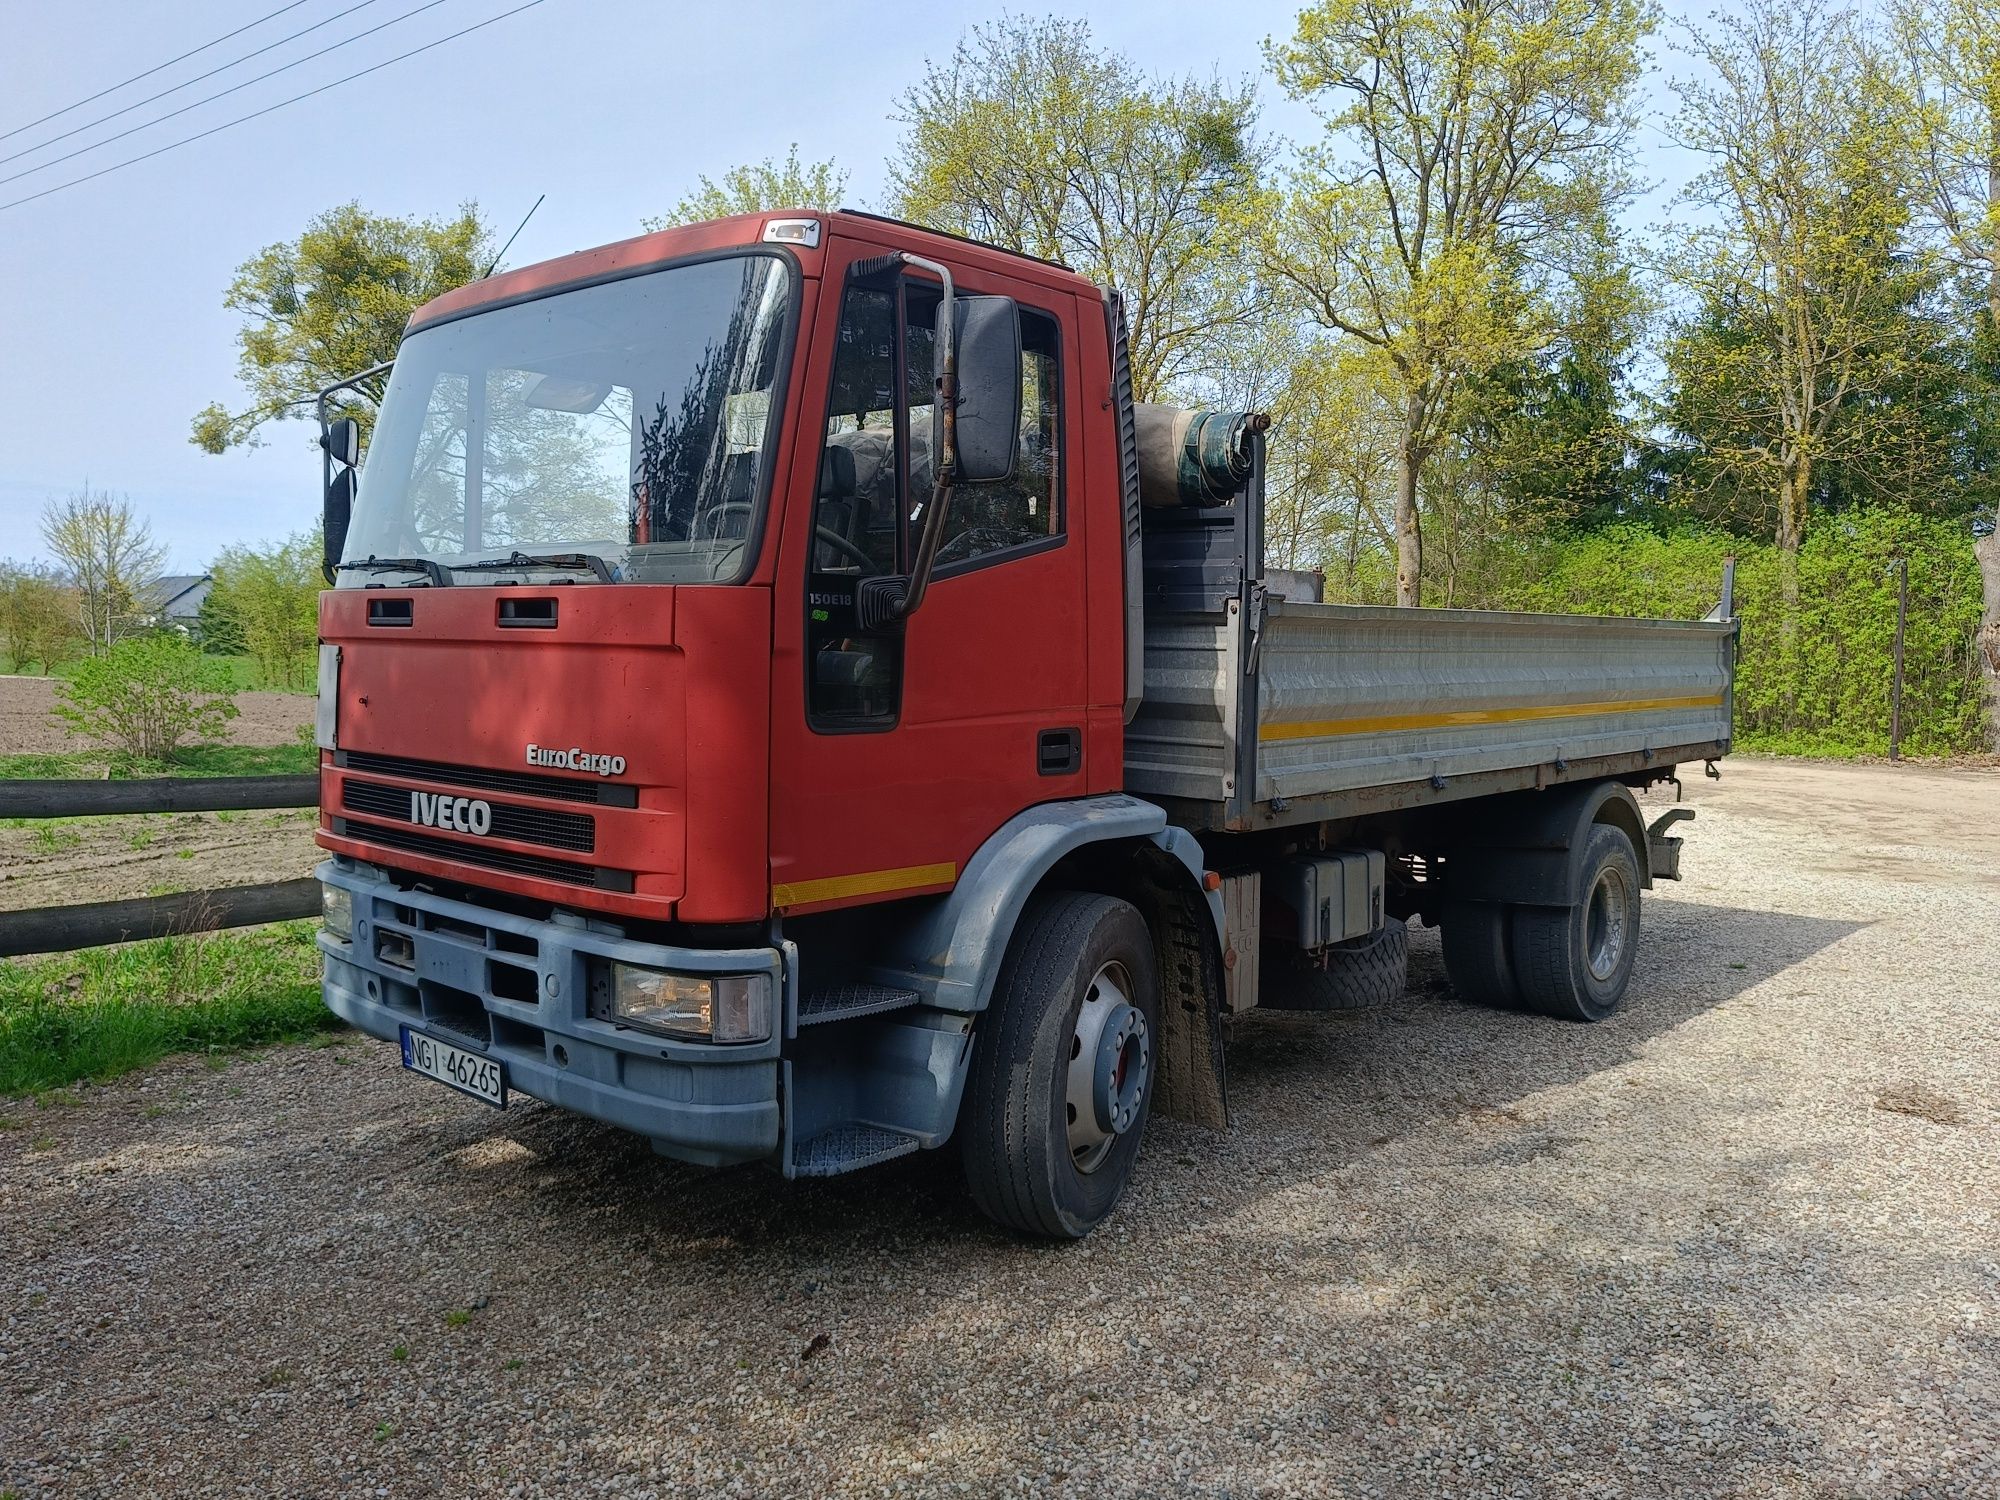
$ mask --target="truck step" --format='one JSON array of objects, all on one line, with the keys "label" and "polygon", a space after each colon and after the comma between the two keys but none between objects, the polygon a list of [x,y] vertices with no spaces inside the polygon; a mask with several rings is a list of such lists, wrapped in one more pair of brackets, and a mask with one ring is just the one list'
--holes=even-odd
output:
[{"label": "truck step", "polygon": [[817,1136],[794,1151],[793,1174],[799,1177],[823,1177],[837,1175],[869,1166],[911,1153],[918,1149],[918,1142],[907,1135],[873,1126],[853,1124],[836,1127]]},{"label": "truck step", "polygon": [[797,1024],[804,1026],[880,1013],[913,1005],[921,998],[917,991],[889,986],[857,984],[840,986],[815,991],[801,997]]}]

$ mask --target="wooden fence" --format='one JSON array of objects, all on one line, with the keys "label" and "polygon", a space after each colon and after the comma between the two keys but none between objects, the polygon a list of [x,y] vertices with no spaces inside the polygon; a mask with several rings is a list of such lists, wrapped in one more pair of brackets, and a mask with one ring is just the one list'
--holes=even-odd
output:
[{"label": "wooden fence", "polygon": [[[0,912],[0,958],[67,951],[143,939],[316,916],[321,908],[320,885],[314,878],[301,879],[152,897]],[[317,775],[117,780],[0,780],[0,817],[47,818],[135,814],[265,810],[317,806]]]}]

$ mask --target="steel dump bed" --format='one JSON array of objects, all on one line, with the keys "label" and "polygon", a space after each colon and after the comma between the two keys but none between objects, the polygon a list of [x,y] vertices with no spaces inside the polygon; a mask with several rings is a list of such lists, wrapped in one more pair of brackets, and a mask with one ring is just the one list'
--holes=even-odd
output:
[{"label": "steel dump bed", "polygon": [[1258,577],[1246,581],[1224,565],[1228,548],[1185,529],[1148,542],[1142,701],[1126,732],[1126,786],[1199,829],[1249,829],[1345,817],[1609,775],[1648,778],[1677,763],[1718,757],[1729,749],[1736,623],[1301,603],[1269,596]]}]

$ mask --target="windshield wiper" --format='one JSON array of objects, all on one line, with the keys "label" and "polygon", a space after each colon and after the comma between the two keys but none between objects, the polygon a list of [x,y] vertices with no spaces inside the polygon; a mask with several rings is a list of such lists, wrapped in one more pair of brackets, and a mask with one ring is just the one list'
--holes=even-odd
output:
[{"label": "windshield wiper", "polygon": [[502,571],[536,567],[590,572],[601,582],[609,584],[615,582],[610,568],[602,557],[587,553],[574,553],[531,555],[516,551],[505,559],[496,558],[449,565],[454,571]]},{"label": "windshield wiper", "polygon": [[432,585],[443,587],[451,585],[452,580],[445,568],[433,558],[380,558],[372,555],[364,559],[343,562],[336,565],[336,571],[372,571],[397,570],[423,573]]}]

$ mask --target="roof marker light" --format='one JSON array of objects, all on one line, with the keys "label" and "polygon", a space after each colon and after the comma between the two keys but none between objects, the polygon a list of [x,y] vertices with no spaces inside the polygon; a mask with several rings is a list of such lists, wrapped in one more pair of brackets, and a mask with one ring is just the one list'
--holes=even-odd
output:
[{"label": "roof marker light", "polygon": [[817,249],[820,243],[821,227],[819,219],[773,219],[766,222],[762,235],[763,242],[788,244]]}]

